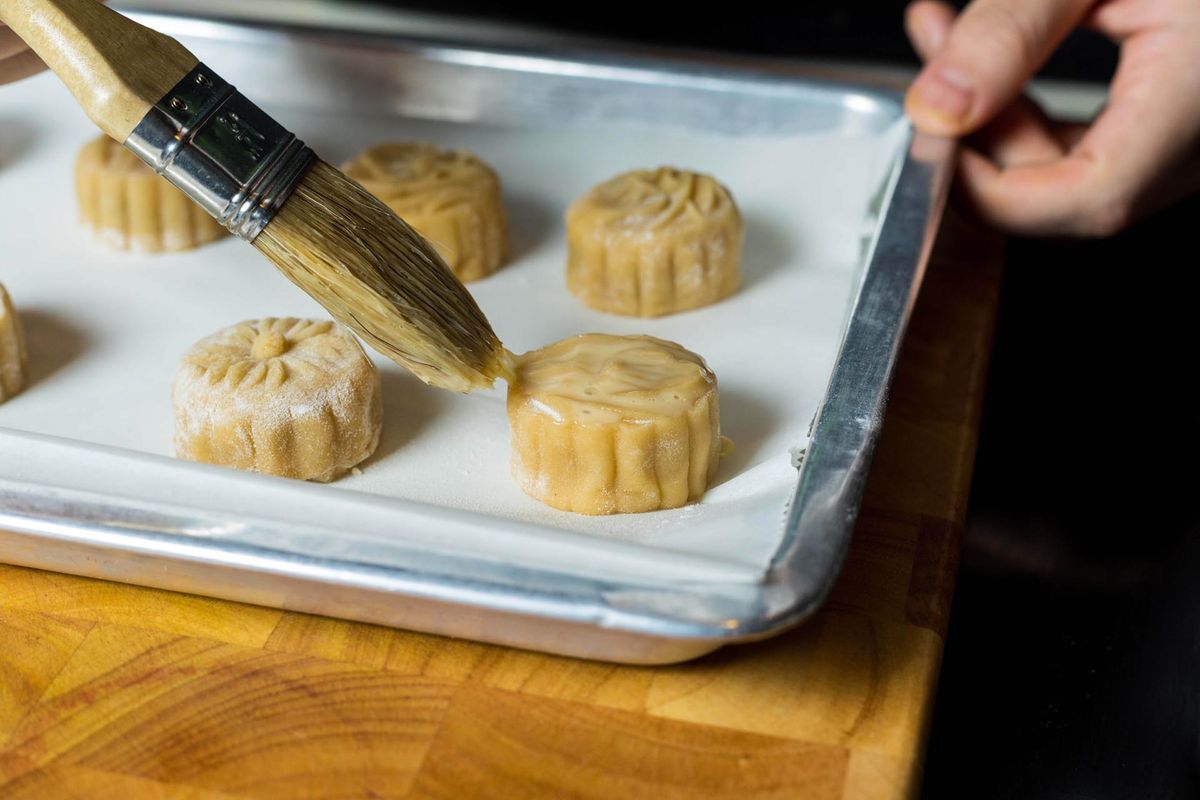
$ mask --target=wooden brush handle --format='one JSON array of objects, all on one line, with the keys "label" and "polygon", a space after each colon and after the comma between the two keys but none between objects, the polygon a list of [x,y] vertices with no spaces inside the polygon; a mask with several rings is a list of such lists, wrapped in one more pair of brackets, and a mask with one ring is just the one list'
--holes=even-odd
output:
[{"label": "wooden brush handle", "polygon": [[173,39],[144,27],[92,0],[0,0],[0,21],[12,28],[67,86],[90,119],[107,134],[119,142],[124,142],[154,104],[161,100],[197,63],[197,59]]}]

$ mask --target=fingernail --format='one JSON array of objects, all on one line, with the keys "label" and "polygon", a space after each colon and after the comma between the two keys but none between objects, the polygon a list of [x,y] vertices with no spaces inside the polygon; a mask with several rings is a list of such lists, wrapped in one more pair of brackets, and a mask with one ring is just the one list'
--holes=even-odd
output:
[{"label": "fingernail", "polygon": [[956,125],[965,121],[972,108],[975,97],[974,90],[969,77],[959,69],[946,65],[928,69],[922,73],[911,90],[909,108],[910,113],[922,117],[931,122]]}]

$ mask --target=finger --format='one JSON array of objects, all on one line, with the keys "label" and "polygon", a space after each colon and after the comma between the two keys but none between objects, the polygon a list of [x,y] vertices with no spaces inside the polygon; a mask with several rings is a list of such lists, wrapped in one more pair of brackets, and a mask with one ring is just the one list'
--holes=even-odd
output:
[{"label": "finger", "polygon": [[0,85],[20,80],[42,71],[46,68],[45,64],[31,51],[26,50],[14,56],[0,60]]},{"label": "finger", "polygon": [[1200,49],[1200,8],[1193,6],[1177,15],[1169,27],[1152,27],[1131,35],[1123,44],[1120,64],[1112,84],[1107,105],[1076,145],[1076,151],[1090,157],[1103,179],[1093,201],[1100,204],[1101,222],[1106,217],[1128,221],[1156,194],[1171,193],[1171,187],[1186,183],[1194,175],[1188,170],[1200,138],[1200,75],[1195,68],[1193,54]]},{"label": "finger", "polygon": [[[993,162],[1002,167],[1044,163],[1061,157],[1078,139],[1077,135],[1068,142],[1063,125],[1049,118],[1038,104],[1023,94],[973,137],[970,145],[987,155]],[[939,0],[917,0],[906,8],[905,25],[909,38],[918,54],[925,61],[931,60],[941,50],[956,15],[954,8]]]},{"label": "finger", "polygon": [[917,0],[906,7],[905,16],[905,28],[909,39],[921,60],[927,62],[937,55],[943,46],[955,19],[956,11],[946,3],[935,0]]},{"label": "finger", "polygon": [[959,187],[980,216],[997,227],[1013,233],[1034,236],[1065,235],[1097,235],[1100,231],[1090,229],[1086,219],[1089,188],[1095,185],[1094,168],[1083,156],[1071,155],[1046,163],[1001,167],[981,153],[965,148],[960,155],[957,175]]},{"label": "finger", "polygon": [[[989,191],[991,184],[1001,180],[1004,170],[1052,164],[1062,160],[1070,149],[1059,135],[1059,125],[1050,119],[1036,103],[1023,95],[980,131],[969,139],[969,148],[961,153],[956,185],[978,215],[992,224],[1010,231],[1032,233],[1030,221],[1018,216],[1022,208],[1010,209],[1005,202],[997,202]],[[1055,220],[1053,224],[1060,225],[1062,220]]]},{"label": "finger", "polygon": [[938,135],[959,136],[974,131],[1017,97],[1021,89],[1065,36],[1087,12],[1094,0],[973,0],[958,17],[951,29],[941,50],[924,68],[907,94],[906,109],[918,129]]},{"label": "finger", "polygon": [[1105,205],[1095,199],[1104,196],[1102,183],[1095,176],[1095,168],[1076,155],[1051,164],[1002,169],[978,152],[965,150],[960,155],[956,183],[976,212],[989,223],[1013,233],[1031,236],[1071,235],[1093,237],[1112,235],[1133,222],[1200,191],[1200,158],[1183,165],[1178,172],[1148,184],[1140,200],[1130,205]]},{"label": "finger", "polygon": [[[959,184],[983,218],[1006,230],[1031,235],[1059,235],[1108,236],[1143,216],[1200,189],[1200,155],[1190,152],[1197,142],[1200,114],[1200,78],[1185,69],[1189,47],[1147,39],[1137,47],[1127,48],[1108,106],[1093,125],[1058,125],[1051,129],[1067,151],[1062,158],[1045,163],[1002,164],[978,152],[963,151],[959,166]],[[1196,28],[1195,41],[1200,44],[1200,27]]]},{"label": "finger", "polygon": [[1179,23],[1181,18],[1190,12],[1194,14],[1194,4],[1189,3],[1153,2],[1120,2],[1114,1],[1101,3],[1091,10],[1082,23],[1100,32],[1119,43],[1139,32],[1158,27],[1170,27]]},{"label": "finger", "polygon": [[1048,163],[1063,158],[1069,149],[1059,135],[1057,124],[1047,116],[1038,104],[1026,96],[1021,96],[982,129],[968,140],[971,147],[983,154],[998,167],[1005,168]]}]

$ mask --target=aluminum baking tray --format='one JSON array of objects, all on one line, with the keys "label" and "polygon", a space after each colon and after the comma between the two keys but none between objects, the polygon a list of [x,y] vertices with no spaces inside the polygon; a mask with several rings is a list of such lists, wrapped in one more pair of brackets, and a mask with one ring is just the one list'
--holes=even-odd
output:
[{"label": "aluminum baking tray", "polygon": [[[861,225],[837,232],[855,250],[845,313],[807,437],[791,452],[795,477],[783,501],[746,519],[769,520],[779,529],[759,569],[725,568],[717,556],[662,550],[662,575],[636,541],[608,540],[593,560],[586,537],[572,537],[516,517],[446,508],[435,502],[393,502],[352,492],[321,494],[315,509],[293,508],[298,484],[130,453],[38,432],[8,429],[0,408],[0,561],[582,657],[632,663],[669,663],[693,658],[725,644],[767,638],[800,622],[818,607],[832,586],[847,550],[874,448],[899,347],[945,201],[953,144],[913,134],[904,121],[896,87],[850,81],[790,63],[656,58],[596,51],[569,52],[457,45],[405,37],[228,22],[143,13],[140,21],[176,36],[245,92],[274,111],[277,105],[329,118],[328,130],[400,118],[473,127],[532,126],[549,131],[700,131],[760,146],[778,134],[844,137],[887,131],[891,150],[863,207]],[[512,540],[515,556],[500,557],[486,546],[488,535]],[[595,520],[591,534],[651,523]],[[11,264],[17,250],[0,244],[0,279]],[[372,538],[353,539],[345,519],[371,529]],[[0,170],[0,206],[22,201],[4,194]],[[137,419],[103,422],[134,429]]]}]

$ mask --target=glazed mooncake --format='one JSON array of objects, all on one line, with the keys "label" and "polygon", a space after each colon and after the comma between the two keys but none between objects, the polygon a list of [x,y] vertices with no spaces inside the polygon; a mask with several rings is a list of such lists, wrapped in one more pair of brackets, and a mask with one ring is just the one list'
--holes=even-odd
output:
[{"label": "glazed mooncake", "polygon": [[519,485],[528,494],[557,509],[592,515],[670,509],[698,500],[715,477],[721,453],[717,380],[701,357],[672,342],[651,337],[584,334],[517,357],[508,395],[508,412],[512,435],[512,470]]}]

